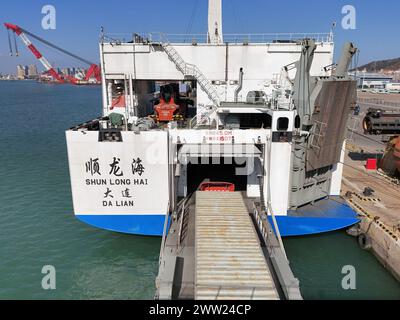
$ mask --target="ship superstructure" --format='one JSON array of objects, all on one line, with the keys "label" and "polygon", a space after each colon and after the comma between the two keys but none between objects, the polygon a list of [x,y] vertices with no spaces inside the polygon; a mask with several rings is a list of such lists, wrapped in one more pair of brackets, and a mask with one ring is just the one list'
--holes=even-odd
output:
[{"label": "ship superstructure", "polygon": [[112,35],[102,34],[100,46],[102,76],[103,116],[76,126],[66,132],[74,209],[76,216],[83,221],[104,229],[135,234],[162,235],[167,216],[176,211],[178,202],[194,193],[203,182],[226,182],[261,206],[270,219],[274,219],[283,236],[309,234],[339,229],[358,222],[355,214],[340,198],[345,126],[349,110],[356,99],[355,81],[346,74],[356,48],[350,43],[346,44],[338,65],[333,62],[334,45],[332,32],[324,34],[275,34],[231,35],[222,33],[221,1],[209,0],[208,34],[202,35],[133,34],[130,40],[124,41]]}]

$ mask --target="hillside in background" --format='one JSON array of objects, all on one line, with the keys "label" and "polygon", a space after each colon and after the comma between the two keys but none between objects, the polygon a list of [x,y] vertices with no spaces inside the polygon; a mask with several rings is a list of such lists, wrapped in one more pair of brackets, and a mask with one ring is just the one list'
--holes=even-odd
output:
[{"label": "hillside in background", "polygon": [[358,67],[357,70],[362,71],[366,70],[368,72],[382,72],[380,71],[387,72],[400,70],[400,58],[394,58],[396,59],[391,59],[376,61],[371,62],[362,66]]}]

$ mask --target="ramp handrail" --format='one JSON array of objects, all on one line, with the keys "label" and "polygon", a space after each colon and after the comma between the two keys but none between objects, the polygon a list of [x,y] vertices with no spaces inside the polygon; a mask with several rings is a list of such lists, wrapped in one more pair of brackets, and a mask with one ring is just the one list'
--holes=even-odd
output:
[{"label": "ramp handrail", "polygon": [[170,206],[170,202],[168,202],[166,216],[165,214],[165,219],[163,229],[162,241],[161,244],[159,258],[159,265],[161,265],[161,262],[163,258],[163,254],[165,246],[167,230],[167,227],[170,214],[169,215]]},{"label": "ramp handrail", "polygon": [[177,215],[176,219],[179,220],[180,220],[179,223],[178,238],[177,247],[181,246],[182,236],[183,222],[186,215],[188,211],[188,202],[191,200],[193,193],[191,193],[188,195],[178,203],[177,208]]},{"label": "ramp handrail", "polygon": [[272,230],[267,231],[269,230],[268,229],[266,225],[266,215],[261,213],[260,212],[257,208],[254,202],[253,203],[253,209],[252,213],[256,223],[263,238],[266,242],[268,240]]},{"label": "ramp handrail", "polygon": [[286,256],[284,249],[278,241],[278,237],[274,237],[273,231],[266,219],[266,215],[258,210],[254,202],[253,203],[253,208],[252,215],[260,233],[266,245],[268,252],[270,258],[286,299],[291,300],[301,300],[302,298],[299,286],[299,281],[293,274],[292,270],[290,269],[289,262]]},{"label": "ramp handrail", "polygon": [[181,212],[179,216],[180,221],[179,225],[178,238],[177,246],[180,246],[181,242],[182,231],[183,223],[186,212],[186,203],[188,199],[189,198],[185,198],[182,204],[181,210],[180,210]]}]

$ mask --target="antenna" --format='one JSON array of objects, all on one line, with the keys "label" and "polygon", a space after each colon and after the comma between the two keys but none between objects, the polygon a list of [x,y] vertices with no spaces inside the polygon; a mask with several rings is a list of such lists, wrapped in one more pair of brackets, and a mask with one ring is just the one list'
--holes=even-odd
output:
[{"label": "antenna", "polygon": [[337,24],[336,21],[333,21],[331,25],[330,34],[330,39],[328,39],[332,42],[333,42],[334,30],[335,29]]},{"label": "antenna", "polygon": [[219,44],[223,43],[222,24],[222,0],[209,0],[208,3],[208,43]]}]

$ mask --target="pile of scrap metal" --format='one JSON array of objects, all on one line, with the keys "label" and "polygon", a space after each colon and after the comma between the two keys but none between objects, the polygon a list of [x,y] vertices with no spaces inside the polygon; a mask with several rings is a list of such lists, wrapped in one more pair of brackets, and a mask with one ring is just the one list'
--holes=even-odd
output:
[{"label": "pile of scrap metal", "polygon": [[394,136],[389,141],[386,147],[386,149],[384,155],[379,164],[379,167],[386,173],[390,175],[395,177],[400,178],[400,136]]}]

